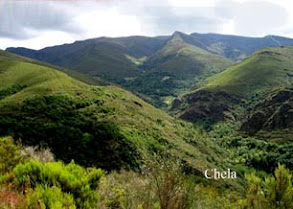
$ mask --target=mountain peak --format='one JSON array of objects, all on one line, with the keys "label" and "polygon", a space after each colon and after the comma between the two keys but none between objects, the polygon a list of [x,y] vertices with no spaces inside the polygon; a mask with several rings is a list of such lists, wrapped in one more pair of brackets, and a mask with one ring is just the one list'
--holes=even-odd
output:
[{"label": "mountain peak", "polygon": [[171,36],[169,40],[169,44],[171,41],[171,43],[178,42],[186,42],[185,40],[188,35],[185,34],[181,32],[177,31],[175,31]]}]

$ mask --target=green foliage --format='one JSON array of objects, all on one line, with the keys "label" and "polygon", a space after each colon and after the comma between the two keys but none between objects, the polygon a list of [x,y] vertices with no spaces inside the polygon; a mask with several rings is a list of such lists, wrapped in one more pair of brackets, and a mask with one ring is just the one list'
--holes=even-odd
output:
[{"label": "green foliage", "polygon": [[246,175],[246,178],[248,182],[248,187],[247,191],[246,198],[242,203],[244,206],[244,208],[259,209],[266,208],[267,206],[267,204],[262,190],[261,179],[253,174],[249,174],[251,175]]},{"label": "green foliage", "polygon": [[248,188],[246,196],[242,203],[245,208],[249,208],[260,209],[264,208],[269,209],[286,209],[293,208],[293,187],[291,181],[292,177],[289,170],[284,167],[286,166],[279,165],[275,171],[274,176],[268,177],[264,180],[262,180],[254,174],[248,175],[246,177],[248,181]]},{"label": "green foliage", "polygon": [[[98,198],[96,190],[99,186],[99,182],[103,175],[103,171],[99,169],[87,169],[87,170],[82,167],[77,165],[73,162],[67,165],[60,162],[41,163],[37,161],[29,161],[29,162],[22,164],[16,166],[13,171],[15,184],[19,186],[24,191],[28,185],[35,189],[36,194],[33,194],[32,197],[34,200],[36,197],[43,199],[47,197],[42,195],[47,193],[44,189],[38,186],[46,186],[49,188],[53,187],[57,187],[64,193],[70,194],[74,199],[76,205],[81,208],[92,208],[94,204],[98,201]],[[64,195],[66,201],[68,200],[69,196]],[[49,189],[53,194],[54,189]],[[50,204],[45,202],[44,202],[45,205]],[[48,194],[48,198],[51,196]],[[62,194],[59,192],[60,196]]]},{"label": "green foliage", "polygon": [[[293,148],[293,144],[278,144],[261,140],[254,138],[246,138],[239,136],[223,135],[225,136],[218,138],[218,142],[222,145],[221,146],[229,149],[230,156],[230,160],[232,163],[243,164],[246,166],[251,167],[271,173],[273,172],[275,167],[279,164],[283,164],[287,166],[291,171],[293,168],[292,156]],[[217,138],[216,134],[213,136]]]},{"label": "green foliage", "polygon": [[284,167],[286,166],[280,165],[279,166],[275,171],[274,173],[274,177],[269,177],[265,180],[265,184],[264,188],[270,207],[275,208],[285,209],[289,208],[293,208],[293,195],[292,176],[289,170]]},{"label": "green foliage", "polygon": [[4,174],[12,170],[17,164],[21,162],[23,158],[22,157],[20,152],[21,148],[21,143],[15,144],[12,138],[8,137],[5,138],[0,138],[0,174]]},{"label": "green foliage", "polygon": [[72,195],[67,193],[62,192],[60,188],[54,186],[52,187],[42,186],[38,185],[27,197],[26,202],[24,207],[28,209],[33,209],[37,208],[44,209],[76,209],[76,207]]},{"label": "green foliage", "polygon": [[26,87],[25,85],[21,85],[18,84],[14,85],[10,87],[0,90],[0,100],[5,98],[6,97],[14,94],[20,91]]},{"label": "green foliage", "polygon": [[183,209],[188,207],[187,202],[188,194],[188,190],[186,186],[184,180],[184,175],[183,177],[180,161],[168,161],[161,158],[157,158],[157,159],[146,162],[148,168],[147,173],[153,183],[154,188],[156,196],[158,197],[159,203],[161,209]]},{"label": "green foliage", "polygon": [[[90,112],[82,111],[94,103],[88,101],[76,100],[70,97],[64,96],[45,96],[31,99],[25,100],[21,110],[23,115],[19,116],[0,116],[0,122],[6,129],[0,128],[0,133],[3,135],[13,133],[16,138],[22,138],[24,145],[40,145],[51,148],[57,158],[68,162],[72,159],[75,159],[77,163],[88,166],[94,165],[108,170],[117,169],[124,166],[136,167],[135,154],[135,149],[125,141],[115,124],[108,122],[99,122],[95,116]],[[133,153],[132,157],[128,153]]]}]

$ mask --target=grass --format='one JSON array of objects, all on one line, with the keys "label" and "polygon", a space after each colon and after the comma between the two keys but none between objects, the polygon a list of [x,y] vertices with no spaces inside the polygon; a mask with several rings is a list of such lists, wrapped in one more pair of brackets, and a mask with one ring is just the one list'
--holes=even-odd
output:
[{"label": "grass", "polygon": [[293,62],[291,58],[292,57],[293,49],[292,47],[282,47],[277,48],[269,48],[261,50],[255,53],[250,57],[228,69],[222,72],[207,79],[203,89],[210,90],[223,91],[240,97],[249,98],[254,95],[259,94],[263,94],[280,87],[285,87],[292,86],[291,76],[293,75]]}]

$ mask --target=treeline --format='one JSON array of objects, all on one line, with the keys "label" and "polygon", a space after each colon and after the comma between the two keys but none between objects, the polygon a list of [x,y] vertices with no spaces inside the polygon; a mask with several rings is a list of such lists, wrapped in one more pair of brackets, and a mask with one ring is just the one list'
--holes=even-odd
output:
[{"label": "treeline", "polygon": [[122,209],[126,208],[133,209],[174,209],[225,208],[242,209],[246,208],[263,209],[288,209],[293,208],[293,189],[290,171],[280,164],[273,175],[269,175],[265,178],[258,177],[257,173],[246,174],[246,184],[244,192],[240,193],[227,189],[218,189],[195,180],[193,176],[187,176],[182,171],[180,161],[159,158],[144,161],[144,169],[139,173],[121,170],[108,173],[96,168],[85,168],[73,162],[66,164],[60,161],[55,162],[51,151],[28,147],[23,147],[20,143],[16,143],[10,138],[0,138],[0,208],[31,209],[70,209],[79,208],[83,209],[100,208]]}]

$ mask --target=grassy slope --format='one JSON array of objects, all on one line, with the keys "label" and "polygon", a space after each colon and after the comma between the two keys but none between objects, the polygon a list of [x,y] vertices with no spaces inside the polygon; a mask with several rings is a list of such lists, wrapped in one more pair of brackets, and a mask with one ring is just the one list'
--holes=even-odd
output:
[{"label": "grassy slope", "polygon": [[146,60],[144,68],[150,69],[133,81],[125,85],[130,89],[148,96],[151,97],[151,101],[159,106],[163,105],[163,103],[169,105],[171,99],[188,90],[195,83],[197,83],[207,76],[214,73],[219,72],[232,64],[232,62],[222,57],[210,53],[194,45],[196,40],[191,40],[187,39],[186,35],[179,33],[175,33],[162,48]]},{"label": "grassy slope", "polygon": [[188,78],[188,76],[203,73],[208,70],[212,68],[219,68],[221,69],[231,65],[232,62],[222,57],[214,55],[194,45],[187,43],[188,40],[184,40],[185,37],[181,34],[175,33],[170,39],[166,45],[149,59],[148,64],[159,71],[168,72],[177,76],[180,78]]},{"label": "grassy slope", "polygon": [[92,76],[96,76],[109,81],[121,82],[124,78],[131,77],[139,75],[139,72],[135,65],[126,55],[132,55],[130,51],[124,47],[116,43],[106,42],[102,40],[92,40],[82,41],[76,42],[72,44],[67,44],[54,47],[49,47],[38,51],[34,50],[27,49],[17,48],[10,49],[11,52],[42,61],[66,68],[68,68]]},{"label": "grassy slope", "polygon": [[277,88],[282,87],[287,87],[292,85],[291,81],[291,77],[293,74],[293,60],[292,62],[293,48],[291,47],[286,47],[282,48],[278,47],[279,48],[269,48],[261,50],[255,53],[250,57],[228,69],[218,74],[207,79],[206,83],[203,88],[204,89],[209,90],[224,91],[231,94],[242,97],[248,98],[256,94],[262,94]]},{"label": "grassy slope", "polygon": [[220,56],[212,54],[202,48],[206,46],[195,38],[179,32],[175,32],[171,37],[156,37],[152,38],[146,37],[103,38],[75,42],[72,44],[67,44],[59,46],[49,47],[38,51],[20,48],[10,48],[9,51],[67,68],[93,76],[99,77],[105,80],[121,85],[134,92],[138,92],[144,98],[159,106],[164,106],[180,93],[188,89],[196,82],[209,74],[215,73],[231,65],[232,62]]},{"label": "grassy slope", "polygon": [[111,112],[99,112],[94,110],[101,107],[96,104],[92,104],[81,111],[90,111],[98,115],[96,116],[104,121],[110,121],[116,124],[126,139],[135,145],[141,153],[147,153],[154,148],[168,151],[173,155],[184,159],[194,168],[201,170],[208,167],[213,167],[215,162],[220,162],[226,153],[203,136],[190,124],[179,121],[169,116],[162,111],[157,109],[126,91],[113,86],[99,87],[90,86],[74,79],[59,71],[48,67],[35,64],[1,53],[0,60],[0,90],[11,87],[16,84],[25,86],[27,87],[12,95],[6,97],[0,101],[0,114],[21,114],[12,107],[20,107],[23,101],[36,96],[53,95],[66,95],[70,97],[77,98],[87,101],[101,100],[104,108],[111,109]]}]

